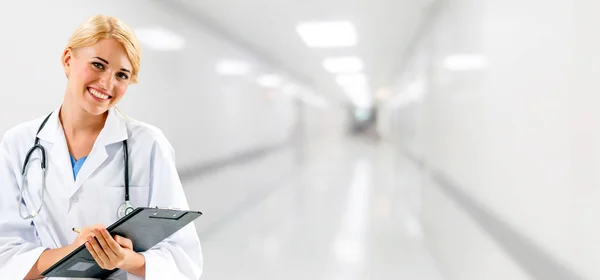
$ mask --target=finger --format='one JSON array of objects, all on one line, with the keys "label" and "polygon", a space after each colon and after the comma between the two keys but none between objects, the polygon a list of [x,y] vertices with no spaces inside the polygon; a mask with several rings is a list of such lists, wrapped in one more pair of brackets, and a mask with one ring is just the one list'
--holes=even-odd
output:
[{"label": "finger", "polygon": [[92,229],[98,229],[105,228],[104,224],[92,224],[94,225],[90,225],[89,228]]},{"label": "finger", "polygon": [[102,248],[96,239],[97,238],[91,237],[88,238],[88,243],[90,243],[90,244],[95,251],[97,255],[102,261],[105,264],[103,265],[107,265],[110,263],[110,259],[108,257],[106,253]]},{"label": "finger", "polygon": [[105,267],[105,265],[101,258],[98,255],[92,245],[88,242],[86,242],[85,245],[88,250],[94,259],[100,267],[104,269]]},{"label": "finger", "polygon": [[109,244],[113,243],[117,243],[109,236],[108,240],[105,236],[102,232],[102,231],[95,230],[96,237],[98,240],[100,245],[110,260],[117,260],[118,256],[118,251],[113,250],[112,246]]},{"label": "finger", "polygon": [[[99,233],[100,236],[102,236],[102,239],[105,240],[106,244],[115,255],[118,256],[120,255],[122,250],[123,250],[117,241],[114,240],[110,235],[106,229],[101,229]],[[104,248],[104,244],[101,243],[101,244]]]},{"label": "finger", "polygon": [[86,231],[93,232],[93,230],[98,229],[104,228],[105,227],[101,224],[95,224],[84,228],[83,230]]},{"label": "finger", "polygon": [[130,239],[117,235],[115,237],[115,241],[121,246],[125,248],[133,250],[133,247],[132,242]]},{"label": "finger", "polygon": [[86,241],[88,237],[92,236],[93,238],[94,234],[90,228],[85,228],[79,233],[78,238],[82,239],[84,243]]},{"label": "finger", "polygon": [[86,239],[91,236],[92,237],[96,236],[95,235],[91,229],[87,229],[83,230],[80,234],[82,236]]}]

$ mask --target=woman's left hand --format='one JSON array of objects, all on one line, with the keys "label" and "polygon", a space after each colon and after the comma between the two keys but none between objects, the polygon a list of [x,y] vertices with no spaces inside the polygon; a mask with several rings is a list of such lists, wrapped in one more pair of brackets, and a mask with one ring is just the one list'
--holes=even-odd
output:
[{"label": "woman's left hand", "polygon": [[93,230],[96,238],[92,237],[89,237],[86,243],[86,247],[101,268],[108,270],[112,270],[117,268],[127,270],[135,269],[138,265],[139,259],[138,254],[133,249],[132,242],[131,240],[117,235],[114,239],[113,239],[105,228]]}]

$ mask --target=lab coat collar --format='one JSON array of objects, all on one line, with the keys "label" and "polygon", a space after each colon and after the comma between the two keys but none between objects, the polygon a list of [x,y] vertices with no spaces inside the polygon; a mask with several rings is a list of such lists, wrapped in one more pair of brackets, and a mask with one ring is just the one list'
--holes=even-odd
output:
[{"label": "lab coat collar", "polygon": [[[43,140],[48,142],[53,143],[56,135],[58,131],[61,126],[59,118],[60,107],[59,107],[52,111],[50,116],[44,127],[37,135],[39,138]],[[39,126],[36,127],[36,133],[39,127]],[[45,118],[47,116],[44,116],[44,120]]]},{"label": "lab coat collar", "polygon": [[127,129],[124,115],[123,115],[114,108],[109,109],[105,125],[99,135],[91,151],[77,176],[76,180],[74,180],[72,170],[70,155],[66,141],[63,128],[59,118],[60,107],[55,109],[45,126],[38,135],[39,138],[50,143],[52,148],[47,147],[50,151],[48,160],[54,162],[48,166],[57,168],[65,188],[60,192],[70,198],[76,193],[83,184],[105,161],[108,157],[106,147],[112,144],[121,142],[128,139]]},{"label": "lab coat collar", "polygon": [[114,107],[108,110],[108,116],[105,122],[105,126],[104,127],[97,138],[95,146],[105,146],[122,141],[128,139],[127,127],[125,122],[124,115],[117,110]]},{"label": "lab coat collar", "polygon": [[[108,110],[108,115],[105,124],[96,141],[95,146],[103,145],[105,146],[128,139],[127,129],[124,118],[126,117],[113,107]],[[55,143],[58,134],[60,140],[60,133],[64,138],[64,132],[59,117],[61,106],[55,109],[42,130],[38,133],[38,137],[41,139],[51,143]]]}]

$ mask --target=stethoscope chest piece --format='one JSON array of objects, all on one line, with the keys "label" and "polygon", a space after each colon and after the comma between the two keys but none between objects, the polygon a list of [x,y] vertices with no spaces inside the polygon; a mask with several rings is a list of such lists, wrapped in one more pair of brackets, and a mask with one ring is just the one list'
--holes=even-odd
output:
[{"label": "stethoscope chest piece", "polygon": [[119,206],[118,211],[118,218],[120,219],[134,211],[134,208],[129,201],[127,201],[125,202]]}]

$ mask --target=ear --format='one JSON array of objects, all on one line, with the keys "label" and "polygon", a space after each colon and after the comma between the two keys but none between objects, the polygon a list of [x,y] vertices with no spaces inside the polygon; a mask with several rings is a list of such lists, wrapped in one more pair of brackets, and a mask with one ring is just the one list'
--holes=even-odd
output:
[{"label": "ear", "polygon": [[68,80],[71,70],[71,64],[73,56],[73,50],[70,48],[66,48],[63,52],[62,58],[61,60],[65,74]]}]

